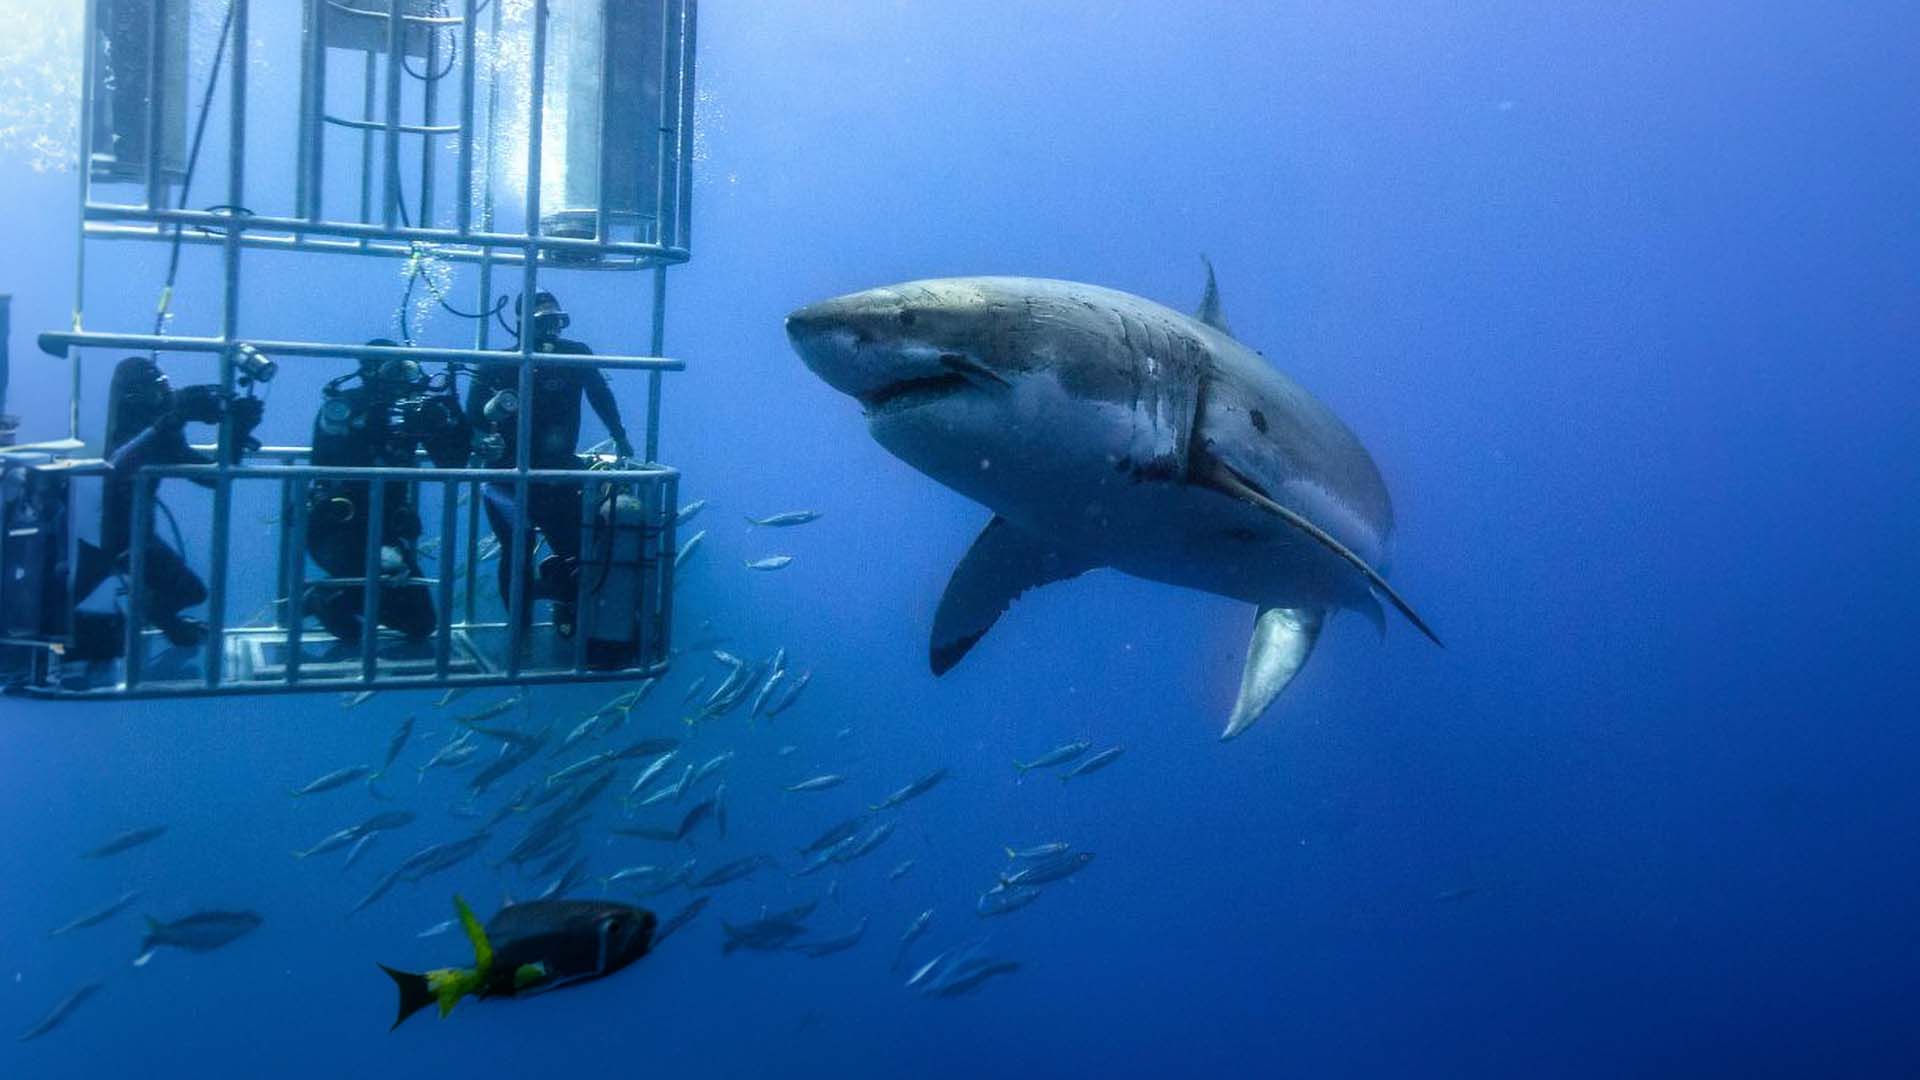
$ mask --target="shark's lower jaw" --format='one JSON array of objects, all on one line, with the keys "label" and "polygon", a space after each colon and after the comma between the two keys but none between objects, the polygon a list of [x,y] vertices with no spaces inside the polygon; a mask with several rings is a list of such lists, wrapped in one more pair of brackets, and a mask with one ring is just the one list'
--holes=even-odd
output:
[{"label": "shark's lower jaw", "polygon": [[957,373],[943,373],[904,380],[860,393],[857,397],[869,418],[907,411],[941,400],[972,385],[969,379]]}]

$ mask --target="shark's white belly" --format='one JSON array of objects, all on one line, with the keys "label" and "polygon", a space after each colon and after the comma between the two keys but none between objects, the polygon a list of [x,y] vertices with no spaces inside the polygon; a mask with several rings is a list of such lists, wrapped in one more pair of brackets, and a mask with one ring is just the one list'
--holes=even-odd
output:
[{"label": "shark's white belly", "polygon": [[1074,398],[1053,378],[1040,375],[1019,379],[997,403],[970,393],[905,413],[875,418],[875,440],[922,472],[991,509],[1019,529],[1089,560],[1140,577],[1266,605],[1335,607],[1354,595],[1353,575],[1327,551],[1263,511],[1209,489],[1185,484],[1183,432],[1171,424],[1143,423],[1138,409]]}]

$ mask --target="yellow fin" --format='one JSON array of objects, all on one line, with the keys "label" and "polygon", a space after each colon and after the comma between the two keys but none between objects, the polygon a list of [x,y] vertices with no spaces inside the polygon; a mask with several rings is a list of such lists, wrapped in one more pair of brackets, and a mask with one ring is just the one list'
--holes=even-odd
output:
[{"label": "yellow fin", "polygon": [[537,962],[522,965],[515,971],[514,986],[516,991],[524,989],[545,979],[548,974],[545,964]]},{"label": "yellow fin", "polygon": [[474,969],[477,976],[483,977],[490,971],[493,957],[493,949],[486,935],[483,925],[463,899],[456,895],[454,902],[461,925],[474,949],[475,957]]},{"label": "yellow fin", "polygon": [[428,989],[433,993],[437,1001],[439,1016],[445,1018],[461,998],[477,990],[483,983],[479,973],[471,969],[453,968],[431,970],[425,974]]}]

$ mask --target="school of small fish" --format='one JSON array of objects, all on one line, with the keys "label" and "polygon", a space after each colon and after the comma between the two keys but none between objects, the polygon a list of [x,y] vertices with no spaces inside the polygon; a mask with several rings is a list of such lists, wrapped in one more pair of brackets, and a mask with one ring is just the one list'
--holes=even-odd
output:
[{"label": "school of small fish", "polygon": [[[691,897],[658,923],[654,945],[692,933],[708,906],[721,908],[715,935],[721,954],[781,952],[817,959],[860,950],[879,913],[811,921],[822,898],[792,904],[792,891],[824,888],[824,898],[840,897],[840,870],[884,847],[912,817],[913,805],[955,777],[947,766],[896,776],[792,768],[802,745],[781,741],[754,780],[787,801],[782,823],[814,821],[812,842],[787,848],[728,814],[733,794],[751,782],[736,764],[745,749],[736,736],[759,726],[801,732],[788,717],[814,679],[813,669],[793,666],[785,647],[758,658],[736,654],[715,640],[681,653],[669,676],[681,681],[680,689],[654,697],[660,678],[648,678],[571,717],[552,704],[567,689],[529,688],[456,710],[467,688],[418,701],[370,746],[370,758],[279,781],[304,814],[327,813],[335,826],[290,855],[304,866],[341,851],[337,873],[366,877],[366,890],[347,916],[386,902],[402,884],[410,905],[435,892],[418,886],[470,862],[491,868],[510,897],[558,899],[585,891],[655,903],[674,891]],[[908,991],[933,998],[955,998],[1020,969],[1022,963],[987,953],[988,939],[972,935],[928,956],[922,942],[957,920],[931,905],[885,938],[889,968]],[[1095,857],[1061,840],[1007,846],[1005,862],[965,904],[980,920],[1007,915],[1037,902],[1047,887],[1075,878]],[[207,909],[164,920],[148,916],[136,963],[145,964],[162,948],[200,954],[231,945],[264,924],[255,911]],[[1034,771],[1052,771],[1065,783],[1113,765],[1123,750],[1078,740],[1014,763],[1014,782]],[[167,824],[132,826],[80,854],[86,860],[110,860],[168,839]],[[129,889],[47,932],[62,939],[111,922],[140,903],[142,891]],[[90,981],[69,992],[18,1036],[37,1040],[59,1028],[106,984]],[[399,798],[381,784],[404,757],[412,766],[411,809],[346,809],[351,802]],[[818,511],[800,510],[746,518],[752,529],[794,528],[820,519]],[[908,890],[918,858],[900,858],[883,875]],[[682,571],[707,534],[703,530],[683,539],[674,561]],[[746,561],[749,570],[783,570],[794,557],[780,553]],[[377,695],[367,689],[340,695],[341,710],[357,710]],[[458,923],[441,919],[417,932],[422,939],[448,934]],[[777,888],[786,906],[752,901],[757,888]],[[707,503],[701,499],[680,507],[678,524],[690,522]],[[840,726],[827,746],[845,746],[854,729]],[[444,913],[443,896],[425,908]]]}]

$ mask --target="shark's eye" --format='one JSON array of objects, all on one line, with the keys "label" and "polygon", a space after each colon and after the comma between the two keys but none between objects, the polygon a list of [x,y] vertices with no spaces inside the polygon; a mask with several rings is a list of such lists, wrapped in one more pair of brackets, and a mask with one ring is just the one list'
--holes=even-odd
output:
[{"label": "shark's eye", "polygon": [[910,310],[902,310],[898,316],[899,323],[904,327],[910,327],[914,325],[916,321],[916,316],[914,312]]}]

